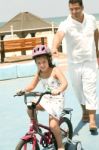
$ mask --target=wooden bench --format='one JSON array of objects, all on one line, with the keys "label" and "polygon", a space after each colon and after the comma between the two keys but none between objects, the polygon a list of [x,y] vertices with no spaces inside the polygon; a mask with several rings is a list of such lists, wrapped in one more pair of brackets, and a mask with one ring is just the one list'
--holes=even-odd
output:
[{"label": "wooden bench", "polygon": [[9,40],[6,41],[2,40],[0,42],[1,47],[0,51],[1,55],[1,63],[5,62],[4,61],[6,51],[7,52],[13,52],[22,51],[22,52],[27,50],[31,50],[37,45],[42,44],[47,45],[47,37],[34,37],[30,38],[26,38],[28,39],[23,38],[19,39]]}]

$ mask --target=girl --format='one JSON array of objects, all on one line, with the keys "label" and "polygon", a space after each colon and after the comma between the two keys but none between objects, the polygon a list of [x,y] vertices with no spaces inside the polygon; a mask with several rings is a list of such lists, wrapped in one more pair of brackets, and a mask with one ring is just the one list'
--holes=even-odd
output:
[{"label": "girl", "polygon": [[[63,92],[67,87],[67,81],[65,77],[59,69],[52,64],[52,57],[49,48],[44,45],[37,45],[33,50],[32,54],[33,58],[35,61],[38,68],[38,71],[34,77],[33,80],[30,85],[25,88],[25,92],[29,92],[35,89],[35,88],[40,81],[43,87],[43,90],[46,91],[50,90],[52,94],[53,95],[47,95],[43,96],[41,102],[36,106],[36,110],[45,110],[49,113],[49,125],[56,139],[58,147],[58,150],[64,150],[64,145],[63,147],[62,141],[61,134],[59,126],[59,120],[61,113],[63,109],[64,103],[64,97]],[[35,114],[33,114],[33,110],[32,109],[28,109],[27,111],[29,116],[32,122],[35,118],[36,120],[36,112],[35,110]],[[33,100],[33,102],[36,102],[36,100]]]}]

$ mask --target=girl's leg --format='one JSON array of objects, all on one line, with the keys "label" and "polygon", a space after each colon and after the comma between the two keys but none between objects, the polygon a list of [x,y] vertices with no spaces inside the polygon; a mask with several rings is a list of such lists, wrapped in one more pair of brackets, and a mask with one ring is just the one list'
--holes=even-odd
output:
[{"label": "girl's leg", "polygon": [[[36,123],[37,124],[38,123],[37,114],[37,110],[42,110],[43,108],[39,105],[37,105],[36,109],[34,109],[31,107],[27,107],[27,112],[30,119],[30,129],[28,130],[32,131],[33,129],[33,124]],[[36,127],[37,129],[37,126]]]},{"label": "girl's leg", "polygon": [[37,123],[37,118],[36,109],[28,108],[27,107],[27,112],[29,116],[30,120],[29,131],[33,131],[33,124],[36,123]]},{"label": "girl's leg", "polygon": [[30,118],[30,120],[32,120],[37,119],[36,110],[35,108],[34,110],[31,108],[27,108],[27,112]]},{"label": "girl's leg", "polygon": [[37,115],[36,110],[42,110],[40,111],[45,110],[38,104],[36,107],[36,109],[31,108],[27,108],[27,112],[31,120],[35,120],[33,119],[37,120]]},{"label": "girl's leg", "polygon": [[63,145],[62,142],[62,137],[59,125],[59,120],[51,116],[49,116],[49,124],[50,128],[54,135],[57,142],[58,148],[58,150],[65,150]]}]

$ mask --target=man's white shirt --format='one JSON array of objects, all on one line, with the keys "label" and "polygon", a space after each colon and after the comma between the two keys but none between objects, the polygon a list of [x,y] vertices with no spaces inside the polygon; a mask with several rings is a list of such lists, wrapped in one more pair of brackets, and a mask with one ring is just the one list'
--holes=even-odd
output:
[{"label": "man's white shirt", "polygon": [[95,17],[91,15],[84,13],[84,19],[82,23],[79,22],[75,20],[71,17],[71,15],[68,16],[67,19],[60,23],[58,30],[59,31],[61,31],[65,33],[66,42],[68,55],[69,59],[68,58],[69,62],[76,63],[80,63],[86,61],[92,61],[96,60],[96,50],[94,36],[94,32],[96,29],[97,28],[96,21]]}]

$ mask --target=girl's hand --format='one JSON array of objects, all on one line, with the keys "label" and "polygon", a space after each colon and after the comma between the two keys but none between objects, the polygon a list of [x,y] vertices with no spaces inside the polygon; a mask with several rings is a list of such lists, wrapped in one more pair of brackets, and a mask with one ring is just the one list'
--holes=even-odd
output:
[{"label": "girl's hand", "polygon": [[59,95],[60,93],[60,91],[56,89],[55,89],[51,91],[51,94],[54,95]]},{"label": "girl's hand", "polygon": [[20,90],[16,92],[16,95],[21,96],[25,94],[25,90]]}]

